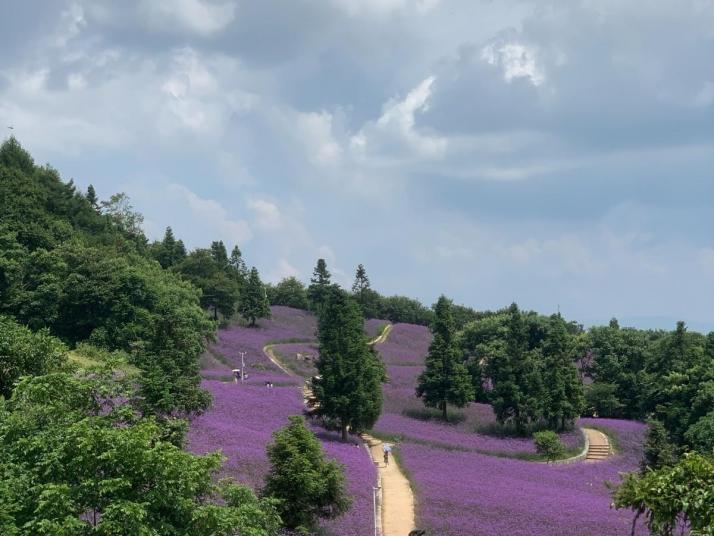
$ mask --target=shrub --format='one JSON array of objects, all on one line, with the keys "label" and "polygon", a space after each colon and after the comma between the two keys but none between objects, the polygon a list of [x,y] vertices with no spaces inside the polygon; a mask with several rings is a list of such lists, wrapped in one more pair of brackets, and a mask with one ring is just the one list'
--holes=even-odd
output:
[{"label": "shrub", "polygon": [[558,436],[555,432],[548,430],[545,431],[537,432],[533,434],[534,443],[536,448],[536,451],[550,461],[554,460],[562,456],[565,452],[565,448]]}]

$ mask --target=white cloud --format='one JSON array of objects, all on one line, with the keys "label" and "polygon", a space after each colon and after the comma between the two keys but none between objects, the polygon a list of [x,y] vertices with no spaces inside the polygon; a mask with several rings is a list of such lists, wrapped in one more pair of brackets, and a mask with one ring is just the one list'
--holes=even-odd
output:
[{"label": "white cloud", "polygon": [[513,42],[508,42],[504,43],[491,43],[483,47],[481,51],[481,59],[491,65],[499,67],[503,70],[504,79],[509,82],[517,78],[527,78],[535,86],[541,86],[545,81],[545,74],[537,59],[537,52],[535,48],[521,43]]},{"label": "white cloud", "polygon": [[402,99],[395,98],[391,99],[384,105],[382,113],[376,122],[369,122],[363,126],[361,130],[350,138],[350,147],[361,154],[373,153],[375,157],[381,153],[394,158],[404,157],[426,159],[437,159],[443,156],[447,147],[447,139],[420,131],[416,125],[416,114],[427,111],[435,77],[431,76],[423,80]]},{"label": "white cloud", "polygon": [[308,157],[311,162],[318,165],[332,165],[338,163],[342,153],[342,149],[333,134],[333,125],[334,119],[333,115],[325,111],[319,112],[303,113],[299,111],[296,115],[296,121],[295,125],[297,137],[304,145],[308,153]]},{"label": "white cloud", "polygon": [[234,20],[236,9],[235,2],[210,2],[203,0],[142,0],[139,5],[138,10],[141,21],[152,29],[171,32],[183,31],[202,36],[209,36],[225,29]]},{"label": "white cloud", "polygon": [[248,203],[249,209],[254,213],[256,224],[260,227],[266,230],[273,231],[281,229],[284,227],[284,222],[280,210],[276,204],[265,200],[253,200]]},{"label": "white cloud", "polygon": [[299,270],[289,263],[291,262],[284,258],[280,258],[277,265],[268,273],[267,279],[272,282],[277,282],[285,278],[290,277],[298,277],[300,274]]},{"label": "white cloud", "polygon": [[253,234],[249,225],[245,220],[236,220],[231,217],[226,209],[217,200],[202,198],[184,186],[175,183],[170,185],[170,191],[177,195],[179,199],[183,200],[194,219],[201,225],[209,227],[220,239],[229,244],[242,243],[251,239]]},{"label": "white cloud", "polygon": [[345,10],[350,16],[361,15],[370,15],[385,16],[397,11],[413,10],[420,14],[423,14],[436,7],[440,2],[440,0],[331,0],[332,3],[341,9]]}]

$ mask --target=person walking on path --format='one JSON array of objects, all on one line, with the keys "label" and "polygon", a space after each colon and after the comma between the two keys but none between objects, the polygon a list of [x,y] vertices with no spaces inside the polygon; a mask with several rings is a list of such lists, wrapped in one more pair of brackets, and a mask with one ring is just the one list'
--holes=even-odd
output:
[{"label": "person walking on path", "polygon": [[391,446],[385,443],[383,445],[384,460],[385,466],[389,465],[389,454],[391,451]]}]

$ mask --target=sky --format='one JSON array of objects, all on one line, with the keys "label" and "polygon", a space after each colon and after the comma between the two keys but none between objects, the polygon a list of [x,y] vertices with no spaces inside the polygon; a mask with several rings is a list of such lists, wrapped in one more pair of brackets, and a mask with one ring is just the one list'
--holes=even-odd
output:
[{"label": "sky", "polygon": [[627,325],[670,328],[681,318],[693,329],[714,330],[714,4],[709,0],[259,0],[6,0],[0,8],[0,138],[12,132],[39,163],[49,163],[82,189],[92,183],[102,199],[122,190],[145,217],[144,228],[150,239],[161,238],[167,225],[191,248],[208,246],[214,239],[238,246],[268,282],[294,275],[307,282],[318,257],[325,258],[336,282],[350,286],[357,263],[364,263],[374,289],[433,303],[441,293],[476,309],[494,309],[513,303],[548,314],[557,311],[587,325],[617,317]]}]

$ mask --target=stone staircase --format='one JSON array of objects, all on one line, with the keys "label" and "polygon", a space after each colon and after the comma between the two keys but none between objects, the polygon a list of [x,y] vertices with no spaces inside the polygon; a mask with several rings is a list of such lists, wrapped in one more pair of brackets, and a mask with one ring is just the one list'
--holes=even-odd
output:
[{"label": "stone staircase", "polygon": [[606,459],[614,454],[613,453],[608,437],[600,431],[588,429],[589,445],[586,457],[586,461],[597,461]]}]

